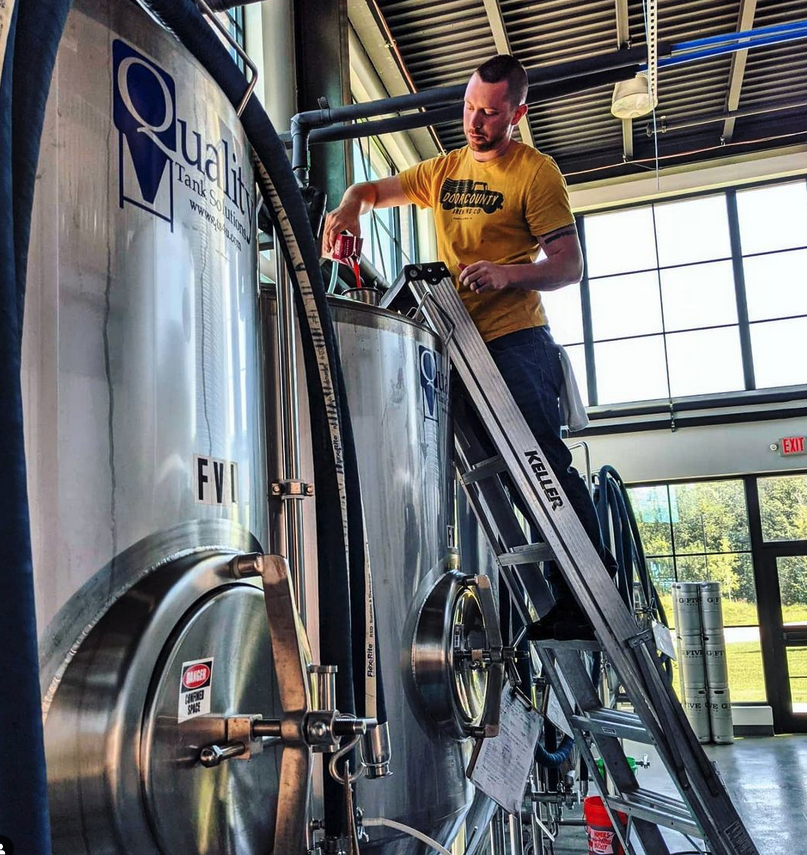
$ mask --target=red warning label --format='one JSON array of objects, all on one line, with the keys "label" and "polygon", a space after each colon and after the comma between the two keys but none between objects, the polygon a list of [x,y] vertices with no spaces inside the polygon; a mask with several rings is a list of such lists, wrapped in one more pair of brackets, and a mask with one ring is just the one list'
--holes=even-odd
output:
[{"label": "red warning label", "polygon": [[213,657],[205,659],[182,663],[178,702],[178,722],[181,723],[192,718],[210,713],[213,664]]}]

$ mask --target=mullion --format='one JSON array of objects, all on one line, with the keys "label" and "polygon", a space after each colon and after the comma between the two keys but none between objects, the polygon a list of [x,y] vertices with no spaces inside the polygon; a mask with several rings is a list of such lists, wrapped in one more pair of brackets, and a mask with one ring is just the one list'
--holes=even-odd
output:
[{"label": "mullion", "polygon": [[745,388],[749,390],[756,389],[752,347],[747,302],[738,209],[736,195],[736,190],[732,189],[726,192],[726,199],[729,224],[729,232],[732,250],[732,259],[739,327],[741,350]]},{"label": "mullion", "polygon": [[[587,387],[589,406],[596,406],[598,402],[598,394],[596,376],[596,367],[594,347],[593,326],[589,280],[585,263],[580,285],[581,312],[582,316],[584,352],[587,372]],[[576,219],[578,234],[584,259],[586,254],[585,225],[585,218],[579,215]]]}]

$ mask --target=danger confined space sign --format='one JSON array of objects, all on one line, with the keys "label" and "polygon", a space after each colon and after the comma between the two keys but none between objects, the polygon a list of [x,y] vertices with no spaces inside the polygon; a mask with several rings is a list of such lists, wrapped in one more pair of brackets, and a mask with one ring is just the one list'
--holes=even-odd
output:
[{"label": "danger confined space sign", "polygon": [[214,659],[210,658],[183,663],[179,691],[178,716],[178,722],[181,723],[192,718],[210,713],[211,702],[212,672]]}]

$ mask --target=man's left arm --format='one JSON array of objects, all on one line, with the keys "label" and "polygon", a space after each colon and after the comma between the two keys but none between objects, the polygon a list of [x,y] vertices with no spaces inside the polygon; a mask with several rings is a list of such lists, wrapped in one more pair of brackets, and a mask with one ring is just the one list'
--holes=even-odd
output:
[{"label": "man's left arm", "polygon": [[500,265],[487,261],[479,261],[465,267],[460,273],[459,280],[477,293],[512,288],[528,290],[551,291],[580,281],[583,271],[583,258],[575,224],[573,223],[537,237],[545,255],[530,264]]}]

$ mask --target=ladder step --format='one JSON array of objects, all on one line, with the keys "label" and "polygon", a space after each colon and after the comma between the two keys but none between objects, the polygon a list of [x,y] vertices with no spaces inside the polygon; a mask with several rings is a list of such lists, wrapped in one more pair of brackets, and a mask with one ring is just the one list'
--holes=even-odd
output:
[{"label": "ladder step", "polygon": [[547,543],[534,543],[516,547],[496,556],[502,566],[513,566],[525,564],[531,564],[544,561],[551,561],[554,557],[554,553]]},{"label": "ladder step", "polygon": [[581,730],[594,734],[599,734],[607,736],[628,739],[638,742],[650,744],[655,743],[639,716],[633,713],[625,711],[600,708],[581,715],[574,716],[572,723]]},{"label": "ladder step", "polygon": [[693,818],[688,806],[681,800],[647,790],[640,789],[628,794],[606,796],[608,803],[613,809],[621,811],[630,816],[673,829],[692,836],[703,837],[702,830]]},{"label": "ladder step", "polygon": [[502,457],[498,455],[482,461],[474,465],[466,472],[460,476],[460,480],[465,486],[502,473],[507,471],[507,467]]}]

